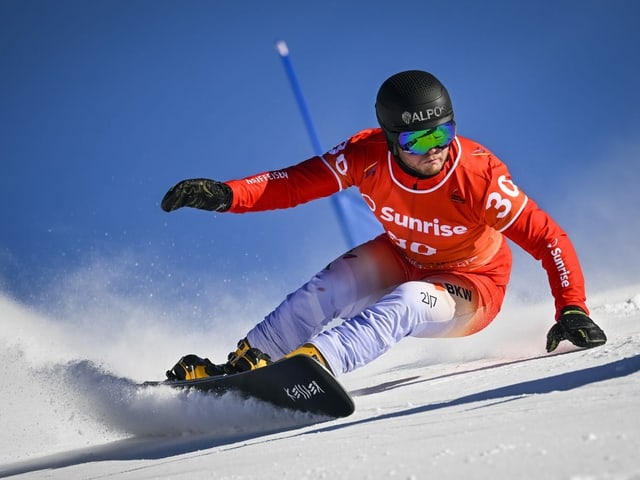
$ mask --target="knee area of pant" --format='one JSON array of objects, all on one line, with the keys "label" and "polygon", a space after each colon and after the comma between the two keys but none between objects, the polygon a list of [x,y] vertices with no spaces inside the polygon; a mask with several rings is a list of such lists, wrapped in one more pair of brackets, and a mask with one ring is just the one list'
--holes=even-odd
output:
[{"label": "knee area of pant", "polygon": [[399,296],[408,307],[415,310],[421,310],[431,312],[436,311],[440,312],[440,317],[453,317],[456,307],[456,303],[449,293],[442,286],[422,281],[411,281],[402,284],[396,288],[393,293]]}]

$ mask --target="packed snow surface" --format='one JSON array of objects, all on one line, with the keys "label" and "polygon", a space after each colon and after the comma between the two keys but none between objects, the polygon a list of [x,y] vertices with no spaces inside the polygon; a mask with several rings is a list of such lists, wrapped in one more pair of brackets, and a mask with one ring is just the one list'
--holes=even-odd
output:
[{"label": "packed snow surface", "polygon": [[122,308],[119,321],[97,313],[90,318],[60,320],[45,312],[32,310],[7,297],[0,297],[2,363],[6,377],[0,388],[2,436],[0,475],[18,478],[79,479],[117,478],[131,480],[166,478],[266,479],[487,478],[550,479],[640,479],[640,286],[628,286],[590,298],[592,316],[606,331],[610,341],[603,347],[580,351],[565,342],[552,355],[544,352],[545,337],[553,314],[547,301],[540,304],[511,301],[492,325],[475,336],[461,339],[431,340],[406,339],[372,364],[339,378],[355,399],[356,411],[351,417],[329,421],[306,414],[291,413],[254,400],[243,400],[231,394],[218,398],[202,393],[136,386],[143,380],[162,378],[164,370],[182,354],[194,352],[220,360],[235,343],[238,332],[231,328],[216,336],[186,329],[176,338],[176,326],[132,304]]}]

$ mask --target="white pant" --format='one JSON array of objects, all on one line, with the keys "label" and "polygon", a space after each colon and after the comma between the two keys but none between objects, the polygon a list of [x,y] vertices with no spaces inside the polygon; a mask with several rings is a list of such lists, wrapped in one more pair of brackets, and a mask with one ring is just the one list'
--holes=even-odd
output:
[{"label": "white pant", "polygon": [[[291,294],[272,312],[246,335],[250,345],[268,354],[275,361],[305,343],[312,343],[320,350],[335,375],[348,372],[368,363],[384,353],[405,336],[430,337],[455,336],[477,312],[477,292],[473,291],[466,295],[456,295],[456,277],[452,275],[441,275],[424,280],[410,278],[403,262],[398,260],[397,252],[381,249],[369,242],[346,254],[317,274],[307,283]],[[324,330],[334,319],[344,319],[341,323]]]}]

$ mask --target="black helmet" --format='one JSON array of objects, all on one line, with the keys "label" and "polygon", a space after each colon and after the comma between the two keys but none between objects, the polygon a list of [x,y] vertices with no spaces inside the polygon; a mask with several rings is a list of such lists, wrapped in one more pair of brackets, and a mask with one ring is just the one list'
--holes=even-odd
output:
[{"label": "black helmet", "polygon": [[453,121],[454,115],[452,104],[448,92],[442,83],[434,76],[427,72],[416,70],[410,70],[397,73],[386,80],[381,86],[378,92],[375,107],[378,121],[387,138],[391,151],[395,153],[394,146],[397,140],[398,133],[405,131],[414,131],[430,129],[448,122]]}]

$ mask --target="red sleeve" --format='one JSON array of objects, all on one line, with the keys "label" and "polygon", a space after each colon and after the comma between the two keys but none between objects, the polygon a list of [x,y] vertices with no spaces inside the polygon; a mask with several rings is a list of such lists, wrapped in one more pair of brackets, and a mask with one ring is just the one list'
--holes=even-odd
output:
[{"label": "red sleeve", "polygon": [[229,211],[234,213],[289,208],[316,199],[328,196],[340,190],[339,180],[324,162],[321,157],[313,157],[297,165],[286,168],[282,170],[266,172],[237,180],[226,181],[233,191],[233,201]]},{"label": "red sleeve", "polygon": [[588,313],[586,301],[583,273],[575,250],[568,236],[550,216],[529,199],[522,212],[515,222],[506,229],[503,233],[535,258],[541,261],[543,266],[547,273],[552,293],[555,299],[556,319],[558,318],[563,307],[570,305],[581,307]]}]

